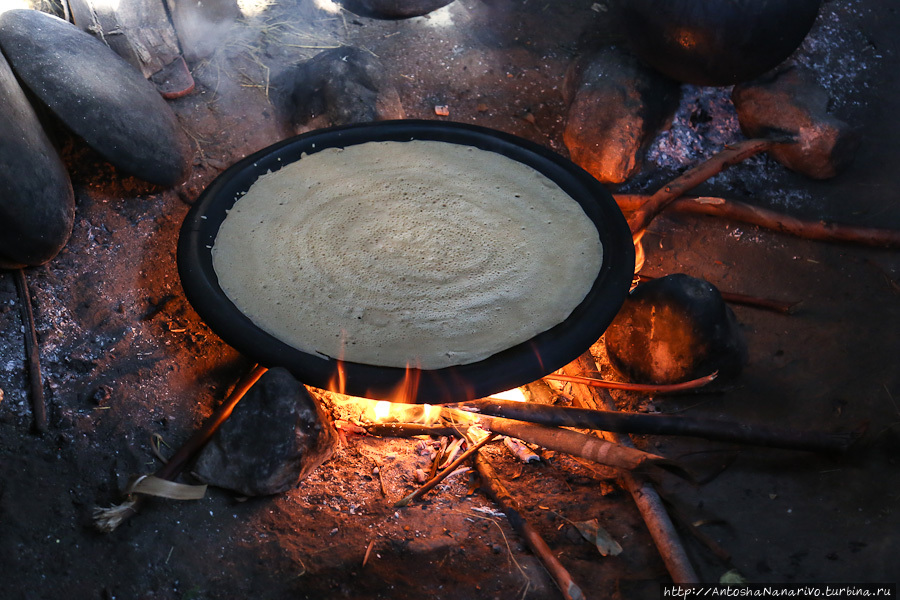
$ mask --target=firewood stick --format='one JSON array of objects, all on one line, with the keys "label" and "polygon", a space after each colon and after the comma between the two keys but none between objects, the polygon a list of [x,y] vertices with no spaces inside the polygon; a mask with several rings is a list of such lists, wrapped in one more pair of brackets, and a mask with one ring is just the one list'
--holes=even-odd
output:
[{"label": "firewood stick", "polygon": [[648,198],[648,200],[638,208],[627,218],[635,243],[639,242],[646,228],[653,219],[672,202],[683,194],[729,167],[770,148],[777,143],[786,143],[785,139],[748,139],[725,148],[704,162],[688,170]]},{"label": "firewood stick", "polygon": [[509,436],[553,450],[581,457],[606,466],[626,470],[639,470],[654,466],[675,466],[673,462],[660,456],[567,429],[550,427],[528,423],[497,417],[483,417],[480,426],[494,433]]},{"label": "firewood stick", "polygon": [[395,508],[407,506],[411,502],[421,497],[442,481],[460,465],[478,451],[482,447],[496,438],[497,434],[492,433],[463,453],[452,462],[441,472],[410,494],[398,501],[393,505]]},{"label": "firewood stick", "polygon": [[481,486],[485,493],[499,506],[506,516],[511,526],[525,541],[528,546],[541,561],[567,600],[583,600],[585,596],[581,589],[574,581],[569,573],[552,552],[544,540],[533,526],[523,516],[519,503],[511,496],[497,473],[483,454],[477,453],[475,459],[475,467],[481,478]]},{"label": "firewood stick", "polygon": [[712,382],[717,376],[718,371],[706,376],[685,382],[674,384],[643,384],[609,381],[585,377],[555,374],[546,375],[544,379],[560,381],[581,383],[593,387],[659,394],[678,392],[700,388]]},{"label": "firewood stick", "polygon": [[34,318],[30,295],[24,269],[16,269],[13,275],[20,304],[20,312],[24,333],[24,341],[30,388],[31,401],[35,430],[44,434],[48,429],[47,421],[46,404],[43,389],[40,361],[40,355],[36,336]]},{"label": "firewood stick", "polygon": [[[629,472],[623,471],[620,478],[624,486],[632,496],[669,573],[674,583],[699,583],[699,579],[689,560],[675,528],[653,484],[639,479]],[[578,384],[572,384],[575,400],[585,408],[600,410],[616,410],[615,404],[607,391]],[[587,352],[564,368],[565,373],[582,376],[596,373],[596,366],[590,352]],[[611,432],[605,432],[604,437],[625,446],[634,446],[628,435]]]},{"label": "firewood stick", "polygon": [[[166,480],[174,480],[194,456],[209,440],[218,428],[226,421],[237,404],[268,369],[257,364],[252,371],[241,379],[227,398],[213,413],[199,430],[195,431],[185,444],[181,446],[163,466],[154,473],[155,477]],[[94,524],[101,531],[109,533],[138,511],[142,497],[135,494],[123,503],[106,509],[98,508],[94,509]]]},{"label": "firewood stick", "polygon": [[[720,290],[720,294],[726,302],[768,310],[782,314],[788,315],[794,313],[799,303],[800,302],[787,302],[724,291]],[[657,278],[640,272],[639,277],[643,280],[652,280]]]},{"label": "firewood stick", "polygon": [[843,452],[859,437],[859,431],[839,432],[798,431],[747,424],[715,419],[699,419],[681,416],[561,407],[492,399],[482,399],[447,406],[490,417],[498,417],[548,426],[596,429],[610,432],[640,434],[688,436],[712,440],[775,448],[824,452]]},{"label": "firewood stick", "polygon": [[[900,248],[900,230],[864,227],[799,218],[766,208],[754,206],[740,201],[718,197],[684,196],[673,201],[668,209],[678,212],[716,216],[748,223],[764,228],[793,235],[802,238],[830,242],[845,242],[885,248]],[[638,210],[652,198],[648,195],[616,195],[615,200],[624,213]]]},{"label": "firewood stick", "polygon": [[457,437],[460,435],[458,431],[451,427],[447,426],[426,425],[414,423],[374,423],[365,425],[364,428],[369,434],[378,436],[391,437],[414,437],[423,435],[438,436]]}]

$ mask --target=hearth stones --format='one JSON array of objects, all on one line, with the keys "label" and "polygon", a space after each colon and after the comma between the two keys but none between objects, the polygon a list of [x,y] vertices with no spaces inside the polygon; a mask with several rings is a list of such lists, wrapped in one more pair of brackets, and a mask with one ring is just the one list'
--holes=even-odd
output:
[{"label": "hearth stones", "polygon": [[283,368],[273,368],[266,372],[237,405],[228,420],[223,424],[200,454],[194,468],[194,473],[203,481],[214,486],[232,490],[247,496],[271,495],[291,489],[306,475],[331,457],[336,437],[330,421],[304,387]]},{"label": "hearth stones", "polygon": [[604,183],[623,183],[640,168],[645,148],[676,109],[679,95],[679,85],[644,66],[632,56],[614,47],[608,47],[579,58],[569,69],[565,79],[564,94],[569,105],[564,140],[573,161]]},{"label": "hearth stones", "polygon": [[723,377],[738,375],[747,357],[746,342],[733,314],[722,299],[718,290],[708,282],[682,274],[674,274],[638,285],[626,299],[621,310],[605,333],[605,342],[609,357],[614,367],[634,381],[644,383],[676,383],[707,375],[718,370]]},{"label": "hearth stones", "polygon": [[797,143],[776,145],[768,152],[780,163],[792,170],[816,179],[823,179],[835,176],[853,161],[860,142],[860,136],[851,126],[828,113],[830,98],[828,93],[816,80],[815,74],[802,67],[792,66],[751,82],[734,86],[732,97],[742,131],[749,137],[762,137],[773,131],[783,131],[797,136]]},{"label": "hearth stones", "polygon": [[324,51],[307,61],[293,66],[282,73],[275,83],[278,94],[278,102],[282,111],[294,127],[301,125],[324,127],[393,119],[403,119],[404,113],[398,93],[388,77],[381,62],[370,54],[353,47],[342,47]]},{"label": "hearth stones", "polygon": [[6,60],[0,54],[0,174],[0,268],[15,268],[42,264],[53,258],[66,243],[71,233],[74,220],[74,199],[72,187],[65,167],[43,130],[33,109],[16,80]]},{"label": "hearth stones", "polygon": [[108,161],[123,171],[154,184],[170,186],[185,180],[190,165],[190,146],[174,114],[150,82],[102,42],[57,17],[34,10],[11,10],[0,15],[0,45],[19,79],[70,128]]},{"label": "hearth stones", "polygon": [[342,0],[341,3],[351,11],[377,18],[397,19],[421,16],[450,4],[453,0]]}]

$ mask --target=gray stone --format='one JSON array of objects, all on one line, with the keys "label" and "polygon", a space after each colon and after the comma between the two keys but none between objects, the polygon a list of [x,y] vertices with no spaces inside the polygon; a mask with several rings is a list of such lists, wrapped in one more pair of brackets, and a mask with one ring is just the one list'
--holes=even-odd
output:
[{"label": "gray stone", "polygon": [[18,9],[0,14],[0,45],[14,71],[28,89],[57,115],[63,123],[108,161],[124,172],[154,184],[170,186],[185,180],[191,164],[191,147],[173,112],[150,82],[106,45],[66,21],[40,11]]},{"label": "gray stone", "polygon": [[731,94],[742,130],[747,137],[762,137],[772,133],[790,133],[797,137],[796,143],[776,145],[769,153],[787,168],[815,179],[833,178],[853,161],[861,138],[849,125],[828,113],[829,93],[817,83],[813,73],[799,66],[792,66],[775,72],[757,80],[735,86]]},{"label": "gray stone", "polygon": [[602,182],[616,184],[624,182],[640,168],[646,147],[671,117],[676,108],[680,89],[679,85],[644,66],[631,55],[614,47],[609,47],[581,57],[570,67],[565,79],[564,94],[569,105],[564,140],[573,161]]},{"label": "gray stone", "polygon": [[280,75],[275,82],[279,106],[293,126],[313,124],[317,127],[323,127],[392,119],[402,119],[404,115],[398,93],[385,73],[385,69],[378,59],[368,53],[354,47],[343,47],[324,51],[307,61],[293,66]]},{"label": "gray stone", "polygon": [[66,168],[44,131],[34,110],[16,80],[6,60],[0,54],[0,174],[0,268],[16,268],[42,264],[53,258],[67,242],[72,231],[74,220],[74,198],[72,186]]},{"label": "gray stone", "polygon": [[733,313],[723,300],[718,290],[709,282],[682,274],[674,274],[638,285],[626,299],[622,308],[606,332],[604,338],[609,358],[614,367],[633,381],[644,383],[676,383],[704,376],[716,371],[724,378],[738,375],[747,359],[746,342]]},{"label": "gray stone", "polygon": [[232,490],[246,496],[254,496],[276,494],[295,487],[301,479],[332,456],[336,436],[330,420],[302,385],[284,368],[273,368],[266,372],[237,405],[229,418],[218,430],[198,456],[193,472],[203,481],[214,486]]}]

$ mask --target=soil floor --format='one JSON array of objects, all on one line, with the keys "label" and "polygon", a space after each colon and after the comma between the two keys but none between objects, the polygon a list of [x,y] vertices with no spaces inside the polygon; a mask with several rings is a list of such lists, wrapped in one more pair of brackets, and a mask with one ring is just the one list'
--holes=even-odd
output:
[{"label": "soil floor", "polygon": [[[175,252],[181,221],[200,192],[228,165],[291,134],[268,100],[269,84],[280,69],[332,45],[354,45],[376,54],[396,84],[407,117],[472,122],[516,134],[566,155],[562,137],[566,113],[561,91],[566,68],[604,30],[605,3],[459,0],[428,17],[388,21],[325,11],[302,1],[271,3],[260,15],[207,31],[200,38],[220,41],[217,52],[188,60],[198,87],[191,95],[169,102],[196,147],[190,180],[174,189],[159,189],[115,171],[75,138],[59,137],[78,200],[75,228],[68,247],[48,265],[26,270],[34,305],[50,425],[43,436],[33,432],[19,306],[12,274],[0,273],[0,569],[4,598],[164,599],[261,598],[560,598],[553,581],[490,500],[458,476],[405,510],[391,504],[414,489],[414,470],[427,463],[412,440],[349,434],[332,459],[287,493],[245,501],[215,488],[199,501],[152,500],[115,532],[100,534],[92,525],[93,507],[116,504],[129,477],[159,468],[150,443],[160,435],[168,455],[196,429],[252,364],[218,339],[193,311],[180,288]],[[811,430],[868,430],[852,450],[839,457],[752,448],[688,438],[636,437],[636,444],[685,463],[711,480],[697,485],[666,475],[655,482],[667,501],[729,553],[726,561],[682,529],[688,553],[703,582],[715,582],[732,569],[751,582],[899,582],[900,552],[900,254],[894,251],[808,241],[716,218],[664,214],[646,237],[646,274],[689,273],[729,291],[799,303],[791,316],[734,306],[748,340],[751,360],[739,378],[713,393],[652,397],[617,394],[621,407]],[[900,229],[900,77],[900,13],[888,0],[825,1],[819,21],[797,57],[817,70],[832,95],[835,115],[859,128],[863,141],[853,166],[832,180],[810,181],[761,156],[705,184],[700,193],[736,198],[816,219]],[[555,453],[523,466],[500,445],[487,451],[528,517],[589,598],[656,598],[669,576],[630,496],[610,481],[611,474]],[[739,139],[725,90],[684,86],[685,99],[671,130],[663,134],[639,176],[624,191],[651,190],[719,148],[712,139]],[[571,524],[596,518],[624,550],[617,556],[602,556]],[[434,106],[449,105],[450,117],[437,117]]]}]

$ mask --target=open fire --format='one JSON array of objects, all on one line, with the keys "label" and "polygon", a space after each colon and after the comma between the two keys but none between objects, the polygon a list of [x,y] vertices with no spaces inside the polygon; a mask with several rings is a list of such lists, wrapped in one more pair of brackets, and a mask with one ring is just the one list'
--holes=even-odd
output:
[{"label": "open fire", "polygon": [[[729,89],[681,85],[670,124],[647,134],[628,182],[610,185],[631,227],[639,271],[657,274],[656,285],[643,276],[620,319],[576,361],[550,373],[538,344],[521,352],[541,377],[505,394],[482,398],[464,377],[452,397],[429,403],[421,370],[406,368],[385,388],[352,390],[377,399],[347,396],[349,376],[340,360],[321,388],[290,389],[323,414],[274,418],[255,359],[226,345],[185,300],[175,268],[176,237],[189,207],[227,166],[290,135],[349,120],[386,118],[468,121],[518,135],[564,155],[576,156],[574,127],[596,82],[562,75],[605,32],[610,3],[537,5],[529,2],[459,0],[423,17],[390,21],[354,13],[331,2],[153,2],[174,25],[192,87],[162,89],[191,143],[187,180],[172,187],[150,185],[110,165],[57,123],[49,127],[73,183],[76,211],[69,242],[51,262],[19,271],[34,301],[17,299],[12,282],[0,289],[0,379],[0,501],[0,513],[22,515],[6,524],[9,589],[34,591],[54,580],[51,596],[70,585],[87,597],[249,597],[265,586],[273,597],[582,597],[639,597],[660,582],[718,581],[723,572],[754,581],[849,576],[850,563],[867,564],[862,579],[884,578],[878,530],[891,531],[889,505],[863,513],[842,489],[883,489],[866,503],[896,493],[881,474],[858,486],[853,478],[882,464],[860,465],[843,452],[862,435],[861,421],[894,422],[887,396],[896,395],[891,342],[883,339],[896,320],[882,288],[897,270],[888,255],[849,246],[834,250],[766,231],[788,232],[801,238],[897,247],[896,230],[820,223],[835,212],[815,202],[846,185],[840,179],[809,184],[782,165],[823,173],[833,167],[857,173],[840,160],[797,166],[793,138],[752,133]],[[828,113],[863,122],[861,92],[888,53],[859,34],[870,0],[828,4],[793,62],[817,75],[831,99],[816,123],[839,128]],[[250,494],[182,488],[197,481],[193,460],[200,447],[236,438],[247,449],[278,430],[302,459],[240,454],[259,478],[277,463],[291,483],[274,495],[237,502]],[[730,336],[693,336],[697,304],[718,295],[738,310],[709,327]],[[112,512],[120,528],[107,537],[88,532],[92,506],[121,502]],[[815,526],[810,500],[844,511],[833,535]],[[35,334],[31,382],[21,359],[21,326]],[[216,438],[230,424],[240,430],[242,418],[258,436]],[[20,434],[44,407],[43,437]],[[675,321],[663,345],[640,345],[660,333],[664,319]],[[841,294],[865,308],[851,315],[833,305]],[[684,270],[722,283],[722,292],[700,279],[663,277]],[[840,208],[842,221],[874,223]],[[862,208],[882,189],[866,184]],[[885,444],[893,439],[891,425],[873,437]],[[714,214],[715,220],[694,222],[686,213]],[[181,504],[148,496],[201,498]],[[17,309],[34,306],[33,327]],[[343,100],[329,105],[305,89]],[[786,107],[778,87],[764,92]],[[600,63],[587,63],[581,75],[595,73]],[[284,115],[285,91],[296,112]],[[129,485],[127,475],[154,473]],[[673,358],[679,341],[689,354]],[[110,579],[90,565],[107,565]]]}]

